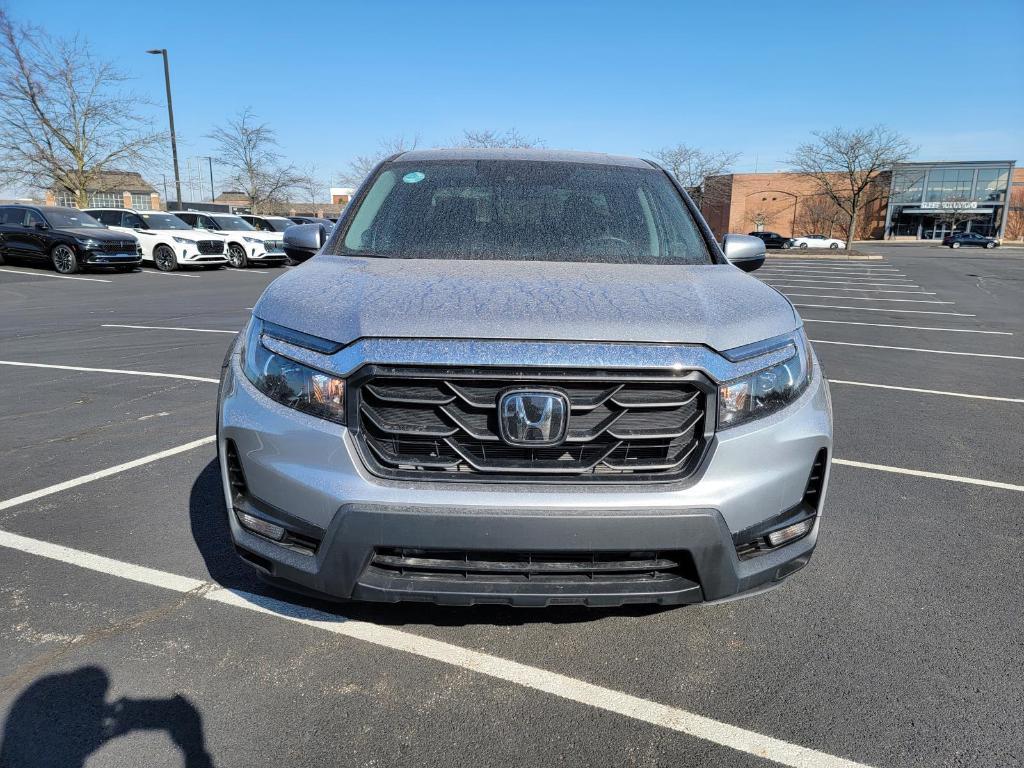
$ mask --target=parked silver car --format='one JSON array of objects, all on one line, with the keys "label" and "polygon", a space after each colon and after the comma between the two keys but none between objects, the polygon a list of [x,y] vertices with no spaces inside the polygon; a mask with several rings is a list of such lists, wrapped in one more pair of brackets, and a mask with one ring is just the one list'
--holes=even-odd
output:
[{"label": "parked silver car", "polygon": [[723,253],[685,191],[662,169],[646,161],[605,155],[531,150],[433,150],[405,152],[378,165],[314,260],[271,283],[225,361],[219,399],[218,448],[232,535],[239,555],[275,583],[340,598],[527,605],[703,602],[752,593],[774,586],[807,563],[815,547],[833,443],[828,388],[794,307],[776,291],[746,273],[764,262],[764,242],[744,235],[726,235]]}]

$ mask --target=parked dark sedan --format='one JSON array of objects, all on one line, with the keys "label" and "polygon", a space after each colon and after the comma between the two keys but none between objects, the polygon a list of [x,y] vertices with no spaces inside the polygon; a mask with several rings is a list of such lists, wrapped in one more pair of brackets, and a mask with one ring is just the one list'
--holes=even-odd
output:
[{"label": "parked dark sedan", "polygon": [[791,245],[791,238],[785,237],[773,232],[763,231],[759,232],[751,232],[749,235],[760,238],[765,244],[765,248],[775,248],[788,249]]},{"label": "parked dark sedan", "polygon": [[957,232],[944,237],[941,244],[952,248],[969,247],[982,247],[988,249],[997,247],[999,242],[994,239],[972,232]]},{"label": "parked dark sedan", "polygon": [[45,206],[0,205],[0,261],[4,257],[19,257],[50,261],[59,273],[71,274],[91,266],[112,267],[120,271],[132,271],[141,263],[142,253],[138,241],[134,236],[111,230],[88,214],[73,208]]}]

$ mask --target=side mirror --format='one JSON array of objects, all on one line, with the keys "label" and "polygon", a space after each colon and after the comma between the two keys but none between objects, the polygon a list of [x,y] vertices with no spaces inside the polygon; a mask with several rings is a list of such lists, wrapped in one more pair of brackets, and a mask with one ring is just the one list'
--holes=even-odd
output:
[{"label": "side mirror", "polygon": [[41,231],[46,230],[50,227],[44,222],[34,222],[34,229]]},{"label": "side mirror", "polygon": [[765,258],[766,250],[764,241],[757,237],[747,235],[727,234],[723,239],[722,245],[725,256],[729,263],[746,272],[754,271],[763,265]]},{"label": "side mirror", "polygon": [[286,248],[292,248],[307,251],[318,251],[326,240],[326,230],[321,224],[296,224],[286,228],[284,232],[284,244]]}]

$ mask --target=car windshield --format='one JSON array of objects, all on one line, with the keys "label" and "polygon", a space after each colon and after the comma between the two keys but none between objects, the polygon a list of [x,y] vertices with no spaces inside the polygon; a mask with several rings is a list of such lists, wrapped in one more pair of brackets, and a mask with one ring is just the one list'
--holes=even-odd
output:
[{"label": "car windshield", "polygon": [[193,228],[177,217],[171,214],[161,213],[139,213],[140,216],[146,224],[148,228],[158,230],[189,230]]},{"label": "car windshield", "polygon": [[436,160],[423,162],[401,161],[386,164],[361,202],[336,253],[403,258],[515,260],[655,264],[709,264],[714,262],[687,207],[667,175],[658,169],[584,163],[513,160]]},{"label": "car windshield", "polygon": [[283,218],[265,218],[264,220],[274,231],[283,232],[288,226],[292,226],[295,223],[289,219]]},{"label": "car windshield", "polygon": [[256,231],[255,227],[246,222],[238,216],[231,216],[225,215],[213,217],[216,224],[219,229],[230,231]]},{"label": "car windshield", "polygon": [[44,211],[44,216],[51,227],[58,228],[94,228],[99,229],[106,228],[105,225],[84,212],[72,209],[52,209]]}]

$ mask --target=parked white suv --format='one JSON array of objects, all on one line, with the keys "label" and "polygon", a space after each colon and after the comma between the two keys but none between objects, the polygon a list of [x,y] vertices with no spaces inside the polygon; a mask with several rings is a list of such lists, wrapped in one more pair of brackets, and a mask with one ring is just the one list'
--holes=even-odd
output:
[{"label": "parked white suv", "polygon": [[191,227],[220,235],[226,238],[228,251],[227,256],[228,263],[233,267],[242,268],[253,264],[277,266],[283,265],[287,258],[283,249],[283,238],[280,232],[261,232],[237,215],[217,212],[195,211],[176,211],[175,215]]},{"label": "parked white suv", "polygon": [[181,266],[198,266],[206,268],[219,268],[227,263],[226,238],[210,233],[197,237],[190,226],[171,214],[159,211],[143,211],[119,208],[98,208],[85,211],[110,229],[134,235],[139,242],[143,262],[149,262],[162,271],[172,271]]}]

